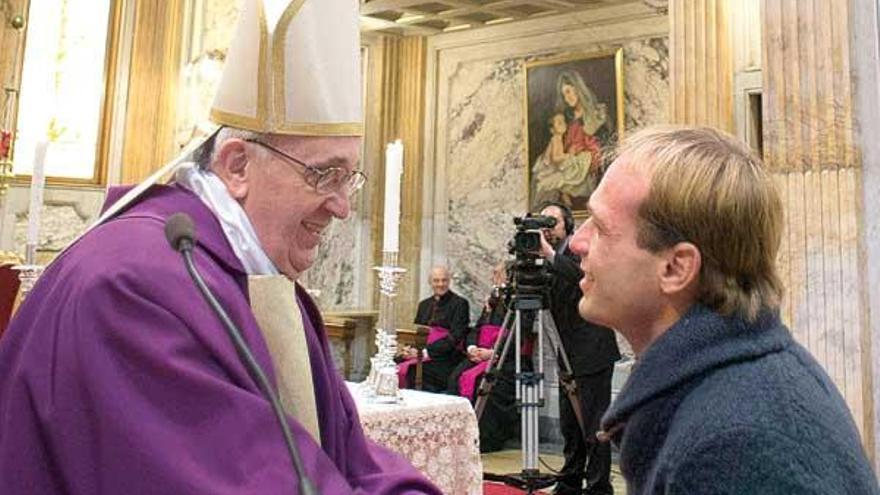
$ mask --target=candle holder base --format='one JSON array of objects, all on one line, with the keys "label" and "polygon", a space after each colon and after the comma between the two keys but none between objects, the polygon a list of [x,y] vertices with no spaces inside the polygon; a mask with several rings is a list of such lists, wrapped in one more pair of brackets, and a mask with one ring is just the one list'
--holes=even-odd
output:
[{"label": "candle holder base", "polygon": [[396,402],[398,398],[398,367],[394,360],[397,350],[396,335],[391,334],[380,328],[376,328],[376,334],[377,354],[370,358],[371,366],[369,374],[362,388],[364,395],[377,402]]},{"label": "candle holder base", "polygon": [[397,365],[392,366],[387,366],[378,370],[375,388],[375,395],[372,400],[377,403],[396,403],[400,400],[398,384],[398,380]]}]

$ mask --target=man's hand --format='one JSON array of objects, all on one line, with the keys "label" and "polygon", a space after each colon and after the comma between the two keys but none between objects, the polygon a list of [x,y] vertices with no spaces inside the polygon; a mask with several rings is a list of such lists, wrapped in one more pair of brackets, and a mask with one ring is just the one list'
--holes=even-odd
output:
[{"label": "man's hand", "polygon": [[495,354],[492,350],[493,349],[483,349],[481,346],[477,351],[477,356],[480,360],[481,361],[487,361],[491,359],[492,359],[492,355]]},{"label": "man's hand", "polygon": [[544,231],[540,237],[541,243],[540,255],[549,261],[552,261],[555,255],[555,250],[552,246],[547,239],[548,232]]},{"label": "man's hand", "polygon": [[407,345],[398,350],[398,354],[404,359],[413,359],[417,357],[418,353],[417,348]]},{"label": "man's hand", "polygon": [[471,362],[477,363],[491,359],[493,355],[493,350],[484,348],[476,348],[473,353],[468,355]]}]

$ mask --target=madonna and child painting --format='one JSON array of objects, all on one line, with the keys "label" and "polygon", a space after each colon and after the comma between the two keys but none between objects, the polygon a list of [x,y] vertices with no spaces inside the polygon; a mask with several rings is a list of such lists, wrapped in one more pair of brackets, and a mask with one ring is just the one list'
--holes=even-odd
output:
[{"label": "madonna and child painting", "polygon": [[597,185],[606,164],[606,154],[623,134],[623,111],[622,50],[532,62],[526,65],[526,94],[528,174],[529,202],[531,208],[546,201],[558,201],[569,206],[579,216],[584,214],[588,198]]}]

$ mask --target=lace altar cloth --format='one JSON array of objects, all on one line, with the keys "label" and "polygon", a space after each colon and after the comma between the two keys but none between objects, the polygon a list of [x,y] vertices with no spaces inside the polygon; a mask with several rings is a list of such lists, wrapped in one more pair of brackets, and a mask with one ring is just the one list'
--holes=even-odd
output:
[{"label": "lace altar cloth", "polygon": [[350,390],[357,405],[361,424],[367,436],[378,443],[402,455],[420,470],[447,495],[478,495],[482,493],[482,465],[479,449],[479,432],[475,414],[470,402],[461,397],[436,394],[407,389],[401,390],[402,402],[395,404],[379,404],[371,402],[357,391],[358,384],[348,383]]}]

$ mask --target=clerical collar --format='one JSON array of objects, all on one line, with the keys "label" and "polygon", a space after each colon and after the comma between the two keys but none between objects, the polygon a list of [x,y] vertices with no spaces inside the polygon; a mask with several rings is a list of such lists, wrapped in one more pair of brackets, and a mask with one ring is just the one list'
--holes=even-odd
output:
[{"label": "clerical collar", "polygon": [[212,211],[220,223],[222,229],[235,254],[249,275],[276,275],[280,273],[262,248],[251,223],[242,207],[229,193],[225,185],[214,173],[200,169],[195,163],[185,163],[177,170],[175,176],[175,182],[197,195]]},{"label": "clerical collar", "polygon": [[435,301],[440,302],[444,302],[449,299],[449,298],[451,294],[451,290],[447,290],[444,294],[440,296],[436,296],[435,294],[432,294],[432,297]]}]

